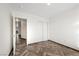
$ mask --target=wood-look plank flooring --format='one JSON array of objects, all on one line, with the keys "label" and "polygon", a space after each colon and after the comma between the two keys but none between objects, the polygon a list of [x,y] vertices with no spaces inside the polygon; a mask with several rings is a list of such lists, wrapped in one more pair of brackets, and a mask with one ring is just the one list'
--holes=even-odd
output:
[{"label": "wood-look plank flooring", "polygon": [[18,44],[17,45],[16,52],[16,56],[79,56],[79,52],[66,47],[58,44],[54,42],[50,41],[44,41],[33,44],[29,44],[27,47],[25,41],[23,39],[22,43]]}]

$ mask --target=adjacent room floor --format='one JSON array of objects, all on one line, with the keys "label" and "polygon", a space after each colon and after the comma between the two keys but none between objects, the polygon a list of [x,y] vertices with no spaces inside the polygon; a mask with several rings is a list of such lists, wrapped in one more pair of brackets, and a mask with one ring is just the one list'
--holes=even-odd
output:
[{"label": "adjacent room floor", "polygon": [[23,41],[19,44],[17,44],[16,52],[16,56],[79,56],[79,52],[70,48],[64,46],[56,43],[52,41],[44,41],[31,44],[30,43],[27,47],[25,41],[26,40],[21,40]]}]

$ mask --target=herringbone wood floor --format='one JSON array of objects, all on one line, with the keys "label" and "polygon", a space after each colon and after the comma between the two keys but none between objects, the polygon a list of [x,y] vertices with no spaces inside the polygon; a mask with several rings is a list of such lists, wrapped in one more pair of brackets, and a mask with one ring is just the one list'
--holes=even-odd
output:
[{"label": "herringbone wood floor", "polygon": [[66,47],[58,44],[54,42],[50,41],[44,41],[33,44],[31,44],[27,46],[26,47],[25,40],[24,40],[19,44],[17,44],[16,52],[16,56],[79,56],[79,52]]}]

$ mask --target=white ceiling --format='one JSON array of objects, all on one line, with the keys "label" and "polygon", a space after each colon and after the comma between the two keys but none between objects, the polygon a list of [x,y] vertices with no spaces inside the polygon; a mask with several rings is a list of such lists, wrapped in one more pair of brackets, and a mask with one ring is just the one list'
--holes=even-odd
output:
[{"label": "white ceiling", "polygon": [[52,17],[57,14],[62,12],[66,12],[64,11],[69,10],[76,7],[77,6],[79,6],[79,4],[75,3],[50,3],[52,4],[48,6],[47,3],[15,3],[13,4],[9,4],[10,6],[11,7],[16,10],[20,10],[21,11],[30,13],[43,17],[48,18]]}]

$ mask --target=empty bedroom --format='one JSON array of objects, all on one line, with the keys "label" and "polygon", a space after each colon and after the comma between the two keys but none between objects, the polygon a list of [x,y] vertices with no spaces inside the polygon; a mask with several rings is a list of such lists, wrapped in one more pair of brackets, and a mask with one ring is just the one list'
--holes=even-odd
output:
[{"label": "empty bedroom", "polygon": [[2,26],[2,28],[0,30],[1,31],[0,34],[1,35],[0,38],[1,42],[0,40],[0,55],[9,56],[7,55],[12,56],[79,56],[79,3],[3,3],[1,4],[0,5],[0,13],[1,11],[0,18],[0,26]]}]

